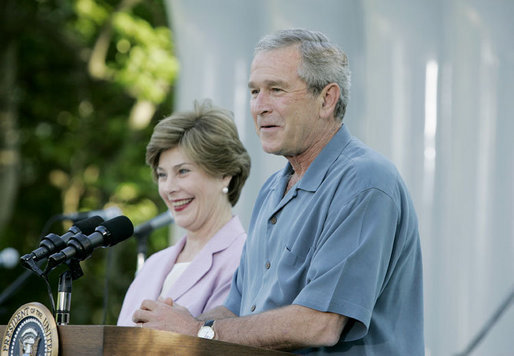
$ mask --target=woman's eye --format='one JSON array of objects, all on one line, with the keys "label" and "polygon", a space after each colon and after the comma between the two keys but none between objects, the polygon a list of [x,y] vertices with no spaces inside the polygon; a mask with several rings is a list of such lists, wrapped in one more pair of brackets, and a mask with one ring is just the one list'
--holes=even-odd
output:
[{"label": "woman's eye", "polygon": [[189,170],[184,168],[182,168],[178,170],[179,175],[183,175],[189,172]]},{"label": "woman's eye", "polygon": [[161,172],[156,174],[158,175],[157,176],[159,179],[167,177],[166,176],[166,174]]}]

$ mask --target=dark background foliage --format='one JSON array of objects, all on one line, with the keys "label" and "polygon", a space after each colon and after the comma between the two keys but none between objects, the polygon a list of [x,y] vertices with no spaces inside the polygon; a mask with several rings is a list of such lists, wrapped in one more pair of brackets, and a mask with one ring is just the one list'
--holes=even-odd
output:
[{"label": "dark background foliage", "polygon": [[[164,211],[149,169],[144,162],[145,148],[155,123],[171,112],[173,86],[178,70],[165,10],[162,0],[141,1],[135,0],[2,0],[0,7],[0,250],[14,246],[22,255],[38,247],[43,228],[53,216],[67,212],[94,210],[116,205],[137,225]],[[136,241],[132,238],[110,249],[97,249],[91,258],[81,263],[85,275],[73,282],[71,324],[115,324],[124,294],[134,275],[136,264]],[[17,308],[27,302],[38,301],[50,307],[50,302],[44,281],[32,274],[21,287],[11,293],[0,305],[0,324],[5,324]],[[5,292],[26,271],[19,265],[12,270],[0,268],[0,292]],[[149,254],[168,245],[167,229],[160,229],[152,234],[149,240]],[[50,231],[62,235],[71,225],[71,221],[58,221],[48,226]],[[61,268],[50,273],[50,284],[55,298]]]}]

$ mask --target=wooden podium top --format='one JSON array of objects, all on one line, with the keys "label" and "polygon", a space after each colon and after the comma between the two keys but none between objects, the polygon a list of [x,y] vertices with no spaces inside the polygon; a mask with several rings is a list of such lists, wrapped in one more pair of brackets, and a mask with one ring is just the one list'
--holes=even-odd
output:
[{"label": "wooden podium top", "polygon": [[[65,326],[58,326],[59,350],[59,355],[124,355],[174,355],[178,356],[233,355],[263,356],[268,355],[287,355],[287,353],[229,343],[215,340],[209,340],[165,331],[143,328],[93,325],[69,325]],[[1,325],[0,330],[0,337],[4,337],[5,325]]]}]

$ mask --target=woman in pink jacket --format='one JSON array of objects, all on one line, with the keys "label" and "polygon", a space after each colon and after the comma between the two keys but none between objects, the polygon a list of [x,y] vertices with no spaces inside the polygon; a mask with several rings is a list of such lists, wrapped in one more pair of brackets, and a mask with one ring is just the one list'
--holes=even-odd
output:
[{"label": "woman in pink jacket", "polygon": [[207,100],[199,104],[195,102],[193,111],[176,113],[158,123],[147,146],[146,161],[152,168],[160,195],[172,213],[176,224],[186,230],[186,235],[174,245],[151,256],[146,262],[127,291],[118,320],[119,326],[134,326],[132,315],[145,299],[171,298],[173,302],[188,308],[193,317],[222,304],[229,291],[233,273],[238,266],[246,235],[238,217],[232,214],[232,208],[237,202],[250,170],[250,157],[240,140],[230,112],[214,106]]}]

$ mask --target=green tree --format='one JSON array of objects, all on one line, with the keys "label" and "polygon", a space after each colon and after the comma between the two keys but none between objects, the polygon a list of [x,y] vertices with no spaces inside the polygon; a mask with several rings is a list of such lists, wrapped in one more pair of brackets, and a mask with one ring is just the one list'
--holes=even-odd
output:
[{"label": "green tree", "polygon": [[[3,0],[0,7],[0,250],[10,245],[25,254],[37,247],[45,224],[56,214],[104,208],[113,205],[118,207],[137,225],[166,209],[158,195],[148,167],[144,163],[145,148],[156,120],[170,114],[172,103],[173,83],[179,70],[162,0],[41,0],[35,1]],[[85,276],[73,282],[71,323],[78,324],[115,323],[125,291],[134,275],[136,259],[136,242],[130,239],[110,249],[97,250],[91,258],[81,263]],[[29,301],[38,301],[50,306],[44,281],[34,276],[0,306],[0,324],[5,324],[17,307]],[[0,292],[6,289],[25,270],[19,265],[14,270],[0,270]],[[167,243],[166,229],[153,233],[148,252],[166,247]],[[68,220],[50,225],[51,232],[64,233],[71,224]],[[59,270],[50,273],[50,283],[55,295]],[[104,310],[106,277],[108,277],[109,295],[108,309]]]}]

